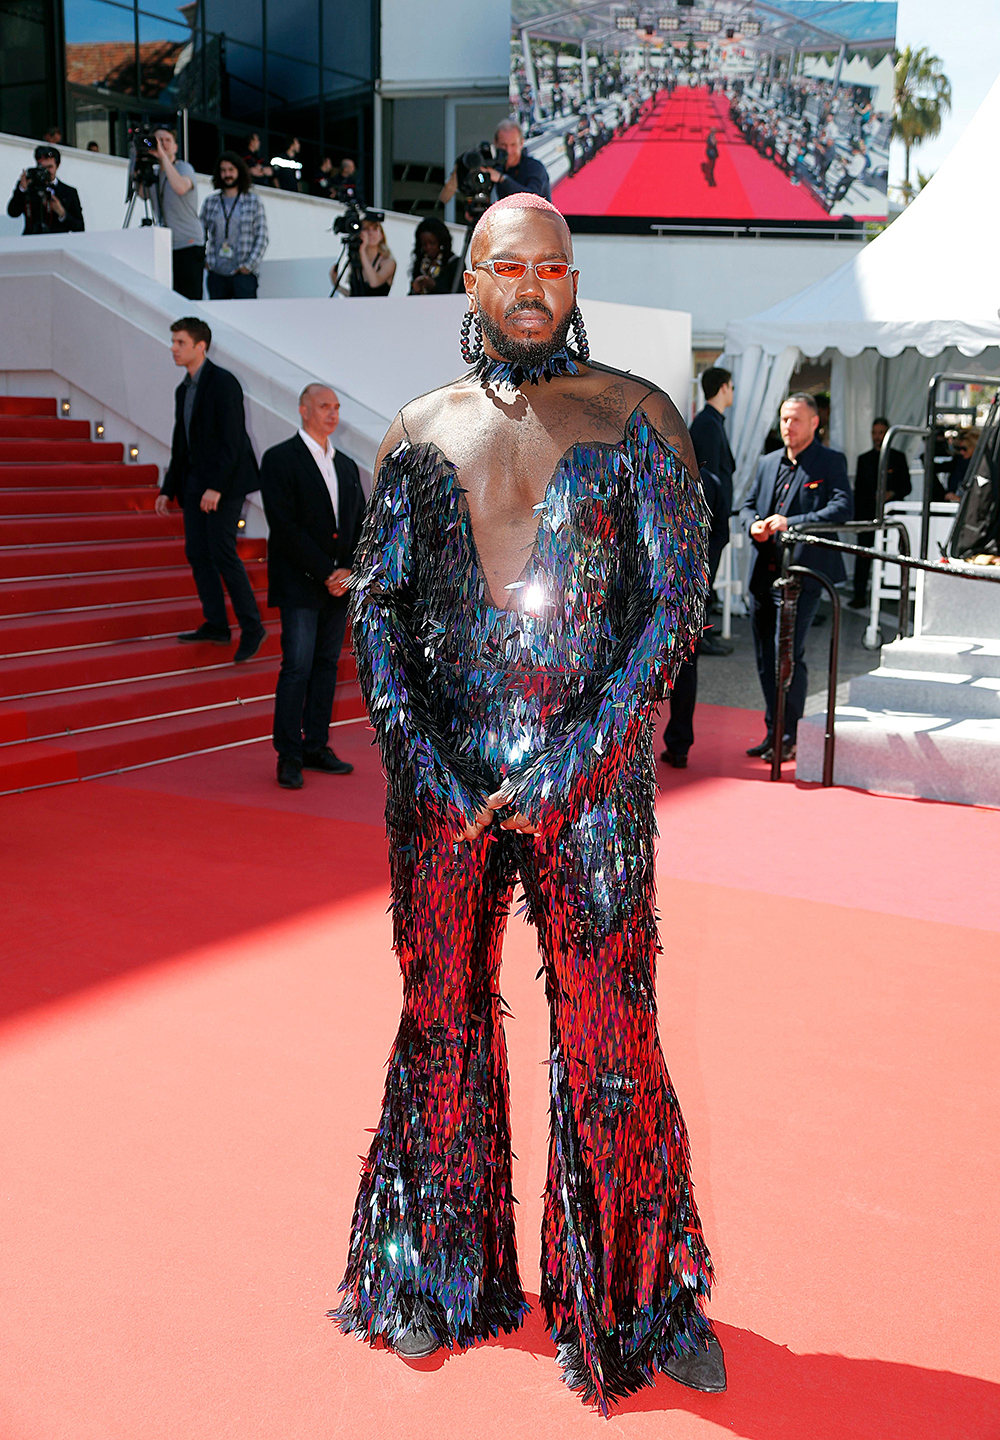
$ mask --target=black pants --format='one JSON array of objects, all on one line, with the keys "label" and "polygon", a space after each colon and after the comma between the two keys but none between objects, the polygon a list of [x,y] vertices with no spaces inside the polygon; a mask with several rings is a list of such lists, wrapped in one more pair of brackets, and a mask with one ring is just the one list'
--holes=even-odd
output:
[{"label": "black pants", "polygon": [[223,498],[215,511],[204,512],[200,508],[200,496],[189,486],[183,501],[186,558],[191,567],[206,623],[220,630],[229,630],[222,581],[228,591],[237,620],[243,633],[253,633],[261,629],[261,619],[250,582],[237,551],[237,526],[243,505],[243,497]]},{"label": "black pants", "polygon": [[208,297],[212,300],[257,298],[258,276],[251,274],[223,274],[209,270],[207,274]]},{"label": "black pants", "polygon": [[176,248],[172,251],[172,268],[173,290],[187,298],[194,300],[201,300],[203,296],[205,246],[190,245]]},{"label": "black pants", "polygon": [[664,746],[673,754],[686,755],[694,741],[693,719],[697,695],[697,662],[700,649],[699,644],[690,659],[685,661],[679,669],[669,696],[669,720],[664,732]]},{"label": "black pants", "polygon": [[347,597],[328,596],[319,610],[300,607],[280,607],[282,661],[276,689],[272,742],[279,757],[302,763],[303,753],[316,754],[327,745],[337,679],[338,663],[345,632],[348,609]]},{"label": "black pants", "polygon": [[[773,738],[776,691],[775,664],[778,606],[769,592],[763,599],[749,595],[751,626],[759,677],[765,700],[767,733]],[[818,584],[815,589],[803,589],[798,603],[794,639],[794,666],[790,686],[786,695],[784,725],[785,738],[794,745],[807,694],[808,670],[805,658],[805,643],[822,594]]]}]

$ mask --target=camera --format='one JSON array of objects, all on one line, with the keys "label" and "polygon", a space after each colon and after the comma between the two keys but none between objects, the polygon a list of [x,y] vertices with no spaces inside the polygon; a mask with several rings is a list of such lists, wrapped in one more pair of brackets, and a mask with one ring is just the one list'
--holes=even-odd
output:
[{"label": "camera", "polygon": [[157,163],[157,141],[155,131],[146,122],[129,127],[128,136],[129,170],[130,182],[133,187],[140,186],[150,190],[155,184],[155,167]]},{"label": "camera", "polygon": [[502,173],[506,169],[507,149],[483,140],[477,147],[458,156],[455,163],[457,185],[458,191],[466,198],[466,218],[471,223],[478,219],[491,203],[493,182],[487,171],[493,169]]},{"label": "camera", "polygon": [[361,246],[361,229],[366,220],[381,223],[384,219],[384,212],[373,210],[363,210],[354,198],[347,203],[344,213],[334,219],[333,232],[344,237],[344,243],[349,251],[354,255]]},{"label": "camera", "polygon": [[53,178],[48,168],[39,165],[26,169],[25,174],[28,195],[38,199],[43,199],[53,186]]}]

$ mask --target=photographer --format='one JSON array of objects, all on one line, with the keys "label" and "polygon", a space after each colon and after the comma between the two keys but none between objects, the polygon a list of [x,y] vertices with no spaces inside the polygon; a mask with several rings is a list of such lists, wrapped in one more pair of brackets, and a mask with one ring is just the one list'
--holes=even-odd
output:
[{"label": "photographer", "polygon": [[458,258],[453,255],[452,238],[447,226],[435,218],[430,217],[421,221],[416,230],[411,269],[410,295],[447,294],[453,292]]},{"label": "photographer", "polygon": [[[177,160],[177,141],[173,130],[168,125],[158,125],[154,132],[155,145],[149,147],[151,156],[156,160],[155,179],[149,195],[157,224],[170,228],[172,235],[173,289],[187,298],[197,300],[202,298],[205,255],[204,232],[198,216],[195,170],[188,162]],[[145,187],[139,186],[139,193],[145,197]]]},{"label": "photographer", "polygon": [[[520,123],[513,119],[506,119],[497,126],[494,135],[494,143],[501,156],[504,167],[502,171],[487,165],[484,170],[494,187],[493,200],[501,199],[519,192],[534,193],[551,202],[551,190],[548,172],[543,164],[524,152],[524,137]],[[439,195],[439,200],[443,205],[453,198],[458,188],[458,165],[456,164]]]},{"label": "photographer", "polygon": [[52,145],[39,145],[34,152],[36,164],[32,169],[22,171],[8,204],[7,213],[11,218],[24,217],[24,235],[81,232],[85,229],[81,205],[77,191],[57,180],[56,175],[61,159],[59,151]]},{"label": "photographer", "polygon": [[214,300],[257,298],[259,266],[268,242],[268,233],[263,203],[253,191],[250,174],[242,158],[234,152],[226,151],[219,157],[213,177],[214,193],[206,198],[200,213],[205,235],[205,260],[209,298]]},{"label": "photographer", "polygon": [[341,162],[338,173],[333,178],[332,198],[343,204],[355,203],[363,208],[364,204],[363,195],[354,160],[346,156]]},{"label": "photographer", "polygon": [[[358,236],[351,250],[348,287],[341,284],[340,289],[354,298],[386,297],[389,293],[396,268],[396,262],[389,249],[378,212],[367,212],[361,220]],[[330,273],[332,283],[336,283],[337,267],[333,266]]]}]

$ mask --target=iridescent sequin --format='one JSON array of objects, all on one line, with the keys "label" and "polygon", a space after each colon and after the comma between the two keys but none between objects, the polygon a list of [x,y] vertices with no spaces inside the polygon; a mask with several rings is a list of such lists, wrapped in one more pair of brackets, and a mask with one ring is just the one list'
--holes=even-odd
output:
[{"label": "iridescent sequin", "polygon": [[[569,1384],[601,1407],[647,1383],[669,1356],[695,1348],[709,1332],[703,1310],[713,1274],[692,1194],[686,1129],[659,1050],[655,1010],[654,771],[650,729],[653,709],[700,632],[706,583],[704,511],[699,489],[638,408],[618,445],[578,444],[560,462],[540,506],[536,544],[504,610],[493,605],[477,561],[469,514],[452,465],[434,446],[404,441],[387,460],[377,480],[354,572],[354,643],[360,679],[385,765],[395,944],[404,977],[404,1014],[390,1060],[383,1113],[363,1169],[338,1320],[342,1328],[391,1343],[412,1323],[428,1325],[444,1345],[459,1346],[518,1327],[526,1312],[515,1251],[506,1058],[499,976],[503,931],[517,880],[539,937],[551,1017],[551,1138],[542,1235],[542,1298]],[[493,829],[471,847],[453,837],[502,779],[514,805],[540,825],[535,839]]]}]

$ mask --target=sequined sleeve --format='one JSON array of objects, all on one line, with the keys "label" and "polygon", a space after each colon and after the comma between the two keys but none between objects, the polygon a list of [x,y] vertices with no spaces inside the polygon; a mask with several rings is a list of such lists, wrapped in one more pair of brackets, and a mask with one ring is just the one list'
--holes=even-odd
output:
[{"label": "sequined sleeve", "polygon": [[700,485],[639,411],[628,437],[627,453],[632,466],[633,532],[620,557],[625,593],[625,618],[611,662],[588,688],[584,702],[560,735],[524,769],[509,776],[504,787],[511,804],[547,829],[557,828],[562,818],[575,819],[588,805],[606,798],[622,771],[632,763],[650,709],[666,695],[683,660],[689,656],[702,631],[708,577],[707,562],[708,516]]},{"label": "sequined sleeve", "polygon": [[412,551],[412,481],[406,459],[411,449],[405,440],[387,457],[379,473],[367,512],[351,583],[353,641],[359,682],[378,742],[389,785],[389,803],[397,809],[412,809],[425,820],[460,829],[480,808],[488,790],[449,748],[435,727],[427,687],[428,678],[413,618]]}]

